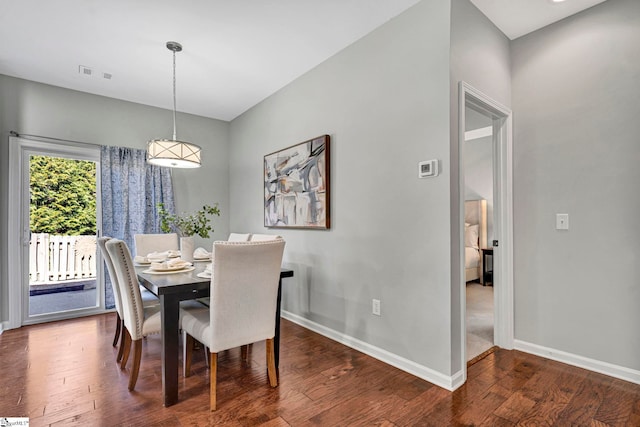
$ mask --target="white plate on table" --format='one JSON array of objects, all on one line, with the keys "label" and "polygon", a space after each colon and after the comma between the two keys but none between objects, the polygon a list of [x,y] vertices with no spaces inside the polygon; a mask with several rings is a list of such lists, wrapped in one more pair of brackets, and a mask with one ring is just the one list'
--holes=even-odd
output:
[{"label": "white plate on table", "polygon": [[188,262],[181,261],[173,263],[152,263],[150,269],[156,271],[168,271],[179,270],[193,266]]},{"label": "white plate on table", "polygon": [[165,261],[165,257],[151,258],[144,257],[140,256],[135,256],[133,260],[136,265],[141,266],[149,265],[153,262],[161,262]]},{"label": "white plate on table", "polygon": [[192,266],[188,266],[186,267],[177,268],[169,269],[151,269],[151,268],[143,271],[143,273],[152,274],[168,274],[181,273],[193,271],[196,268]]},{"label": "white plate on table", "polygon": [[200,257],[194,257],[194,261],[197,262],[206,262],[211,261],[211,257],[209,256],[205,257],[198,258]]},{"label": "white plate on table", "polygon": [[201,272],[196,275],[197,277],[204,278],[208,279],[212,277],[212,274],[208,272],[204,271],[205,272]]}]

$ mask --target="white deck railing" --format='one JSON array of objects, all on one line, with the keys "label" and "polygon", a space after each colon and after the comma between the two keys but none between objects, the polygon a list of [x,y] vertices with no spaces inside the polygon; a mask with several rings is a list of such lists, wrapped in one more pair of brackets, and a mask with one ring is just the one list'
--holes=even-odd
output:
[{"label": "white deck railing", "polygon": [[40,234],[31,233],[29,256],[29,266],[30,284],[36,284],[85,279],[96,278],[96,236],[55,236],[44,233]]}]

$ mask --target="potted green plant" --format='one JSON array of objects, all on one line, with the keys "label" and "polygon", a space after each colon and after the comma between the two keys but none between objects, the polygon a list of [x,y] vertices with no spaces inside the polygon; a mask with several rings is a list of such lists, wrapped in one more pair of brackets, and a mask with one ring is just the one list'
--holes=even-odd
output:
[{"label": "potted green plant", "polygon": [[220,216],[220,211],[217,203],[213,206],[209,205],[205,205],[199,210],[193,213],[172,214],[167,212],[163,203],[158,203],[158,213],[160,220],[160,227],[162,231],[166,233],[175,232],[180,236],[180,248],[182,258],[189,261],[193,261],[194,243],[193,235],[197,235],[203,238],[210,238],[209,232],[214,231],[210,223],[213,215]]}]

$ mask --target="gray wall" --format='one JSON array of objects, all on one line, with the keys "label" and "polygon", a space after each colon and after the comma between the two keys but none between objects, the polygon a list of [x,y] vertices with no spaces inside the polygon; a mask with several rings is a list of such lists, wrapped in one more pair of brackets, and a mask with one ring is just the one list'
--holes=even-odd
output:
[{"label": "gray wall", "polygon": [[[578,15],[514,41],[512,46],[514,117],[515,300],[516,312],[516,339],[635,369],[640,369],[640,258],[639,193],[640,129],[640,2],[636,0],[609,0]],[[569,213],[569,231],[555,231],[555,213]]]},{"label": "gray wall", "polygon": [[460,370],[466,361],[459,357],[462,351],[460,347],[462,342],[461,335],[462,330],[460,309],[462,300],[460,269],[461,257],[460,238],[461,224],[459,216],[460,207],[459,170],[464,165],[459,165],[458,122],[458,82],[464,81],[507,107],[511,107],[511,85],[509,40],[468,0],[452,0],[451,4],[450,107],[450,135],[451,165],[450,174],[451,178],[450,199],[452,216],[450,233],[451,243],[451,269],[452,273],[451,290],[452,294],[451,305],[452,364],[454,373]]},{"label": "gray wall", "polygon": [[[283,309],[445,374],[450,374],[449,167],[449,6],[447,1],[424,1],[339,53],[238,118],[231,123],[231,230],[236,231],[280,233],[286,240],[285,263],[295,270],[295,275],[284,287]],[[332,229],[327,231],[263,229],[263,155],[325,133],[332,137],[331,179]],[[433,158],[440,160],[443,173],[437,178],[418,180],[417,162]],[[381,318],[371,314],[371,298],[381,299]]]},{"label": "gray wall", "polygon": [[485,199],[487,206],[487,242],[491,242],[494,238],[493,233],[493,142],[492,137],[485,137],[465,142],[464,166],[465,180],[465,200],[474,200]]},{"label": "gray wall", "polygon": [[509,39],[468,0],[452,0],[451,5],[451,75],[452,95],[456,95],[456,102],[452,104],[456,109],[457,117],[457,85],[460,80],[465,80],[469,84],[507,107],[511,106],[511,70],[510,47]]},{"label": "gray wall", "polygon": [[[0,75],[0,237],[0,321],[8,320],[7,291],[7,230],[8,210],[15,206],[8,199],[8,133],[12,131],[96,144],[145,148],[147,140],[158,137],[170,137],[172,132],[172,116],[171,111],[84,93]],[[173,170],[177,209],[189,211],[201,207],[203,203],[219,202],[223,216],[214,220],[215,238],[226,239],[228,234],[229,206],[228,182],[229,178],[228,159],[229,124],[221,121],[180,113],[177,117],[178,137],[200,145],[203,149],[203,167],[199,169]],[[205,242],[198,238],[197,244],[211,245],[213,240]]]},{"label": "gray wall", "polygon": [[[489,242],[494,239],[493,234],[493,140],[492,136],[480,138],[466,141],[464,145],[465,200],[472,200],[485,199],[487,207],[487,241]],[[469,131],[492,126],[492,119],[489,117],[477,112],[473,108],[465,107],[465,130]]]},{"label": "gray wall", "polygon": [[[464,145],[465,200],[472,200],[485,199],[487,207],[487,241],[493,240],[493,142],[492,136],[480,138],[466,141]],[[469,107],[465,107],[465,128],[466,132],[493,126],[491,117],[480,113]]]}]

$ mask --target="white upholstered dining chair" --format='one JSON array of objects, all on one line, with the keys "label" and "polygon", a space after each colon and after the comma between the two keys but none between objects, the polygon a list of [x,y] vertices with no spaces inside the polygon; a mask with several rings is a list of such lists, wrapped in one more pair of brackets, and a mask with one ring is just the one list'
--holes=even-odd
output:
[{"label": "white upholstered dining chair", "polygon": [[275,240],[282,239],[282,237],[278,235],[264,234],[251,234],[250,239],[250,241],[254,242],[257,241],[270,241]]},{"label": "white upholstered dining chair", "polygon": [[[249,241],[252,235],[249,233],[238,233],[230,232],[229,236],[227,241],[232,242],[244,242]],[[209,297],[198,298],[198,301],[208,307],[209,305]],[[212,250],[212,261],[213,261],[215,249],[215,244]],[[206,351],[206,346],[205,349]]]},{"label": "white upholstered dining chair", "polygon": [[214,258],[210,295],[210,310],[181,310],[181,321],[185,342],[185,376],[190,376],[191,358],[194,339],[204,344],[209,350],[210,384],[210,410],[216,410],[217,353],[224,350],[239,347],[266,339],[266,353],[269,383],[273,387],[277,387],[277,377],[274,352],[275,320],[278,287],[282,260],[285,243],[282,239],[262,242],[230,242],[218,241],[214,243]]},{"label": "white upholstered dining chair", "polygon": [[[99,237],[97,241],[109,275],[112,287],[116,312],[116,326],[113,343],[112,345],[115,347],[120,337],[120,343],[117,358],[117,362],[121,361],[123,355],[124,345],[124,337],[123,310],[121,292],[117,280],[118,280],[114,265],[110,255],[106,249],[106,242],[112,239],[110,237]],[[144,310],[148,312],[148,316],[159,310],[159,299],[149,291],[141,289],[141,296],[143,303]]]},{"label": "white upholstered dining chair", "polygon": [[248,241],[249,241],[251,234],[249,233],[237,233],[231,232],[233,233],[230,233],[228,238],[227,241],[243,242]]},{"label": "white upholstered dining chair", "polygon": [[161,330],[161,319],[159,307],[154,310],[145,310],[143,306],[139,284],[131,255],[127,245],[123,240],[111,239],[105,242],[106,250],[112,261],[117,283],[120,290],[122,315],[124,327],[122,331],[123,335],[123,341],[121,345],[124,349],[120,368],[125,369],[131,348],[133,344],[133,362],[128,387],[130,391],[134,389],[139,372],[143,337],[152,334],[159,334]]},{"label": "white upholstered dining chair", "polygon": [[136,255],[145,257],[149,254],[155,252],[163,252],[171,250],[179,251],[179,240],[176,233],[162,233],[158,234],[134,234],[135,250]]},{"label": "white upholstered dining chair", "polygon": [[[116,281],[117,279],[113,265],[109,254],[107,253],[105,243],[112,238],[108,237],[99,237],[97,240],[98,245],[105,263],[111,283],[116,312],[116,327],[112,346],[116,346],[121,333],[122,323],[122,306],[121,302],[120,291]],[[122,340],[117,358],[118,363],[122,356]]]}]

